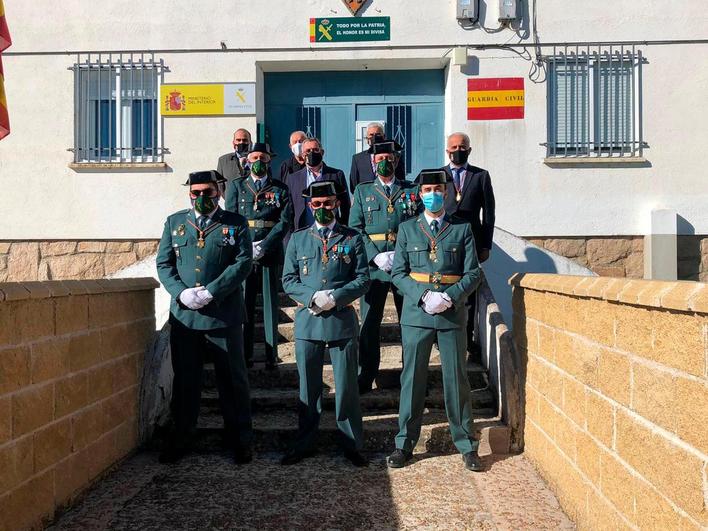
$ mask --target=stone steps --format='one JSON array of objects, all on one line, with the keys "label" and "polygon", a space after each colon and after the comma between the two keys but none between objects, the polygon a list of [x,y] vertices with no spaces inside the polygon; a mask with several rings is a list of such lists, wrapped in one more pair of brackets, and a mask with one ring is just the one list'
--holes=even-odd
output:
[{"label": "stone steps", "polygon": [[[395,319],[394,322],[383,322],[380,328],[380,336],[382,342],[400,342],[400,327]],[[279,344],[289,343],[295,341],[295,326],[294,322],[278,323],[278,338]],[[265,330],[262,322],[258,321],[254,327],[254,343],[262,343],[265,338]]]},{"label": "stone steps", "polygon": [[[256,412],[253,417],[254,433],[254,446],[257,451],[285,451],[293,441],[297,433],[298,416],[291,412]],[[398,430],[398,410],[385,410],[364,414],[364,446],[366,451],[388,452],[394,449],[394,438]],[[457,452],[451,440],[445,411],[437,408],[427,408],[424,413],[421,434],[416,450],[440,454],[447,454]],[[509,429],[499,421],[493,418],[477,418],[474,423],[474,432],[484,450],[499,454],[509,453]],[[204,410],[200,415],[198,426],[197,451],[212,451],[222,447],[223,423],[220,415]],[[334,412],[323,411],[320,426],[319,447],[336,447],[340,436],[336,425]]]},{"label": "stone steps", "polygon": [[[279,323],[290,323],[294,322],[297,306],[289,306],[287,307],[280,307],[279,314]],[[384,307],[382,322],[385,323],[398,323],[398,317],[395,306],[392,301]],[[263,309],[259,305],[255,310],[255,320],[257,324],[263,322]],[[354,307],[360,320],[361,318],[359,303],[355,303]]]}]

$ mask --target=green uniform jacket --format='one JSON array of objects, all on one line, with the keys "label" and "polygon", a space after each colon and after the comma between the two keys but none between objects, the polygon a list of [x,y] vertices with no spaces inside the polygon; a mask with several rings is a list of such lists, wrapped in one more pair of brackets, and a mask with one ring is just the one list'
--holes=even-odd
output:
[{"label": "green uniform jacket", "polygon": [[[405,295],[400,324],[441,330],[463,328],[466,323],[467,310],[465,303],[468,297],[476,288],[480,281],[480,269],[475,249],[474,237],[469,222],[446,216],[437,234],[437,263],[430,258],[432,234],[423,213],[416,218],[405,222],[399,228],[392,273],[393,284]],[[421,299],[426,290],[446,292],[451,298],[455,306],[439,314],[431,315],[423,310]],[[408,276],[411,272],[428,274],[457,275],[463,277],[451,286],[429,282],[419,282]]]},{"label": "green uniform jacket", "polygon": [[[370,282],[366,256],[362,237],[356,230],[336,223],[328,240],[327,251],[328,263],[322,264],[323,244],[314,225],[293,233],[287,247],[282,280],[284,291],[301,306],[297,310],[295,320],[295,339],[330,341],[346,339],[358,336],[358,319],[352,303],[367,292]],[[337,304],[335,308],[315,316],[307,310],[316,291],[333,289],[333,296]]]},{"label": "green uniform jacket", "polygon": [[237,212],[250,221],[275,223],[274,227],[250,227],[250,233],[252,241],[262,241],[261,245],[264,250],[264,256],[257,261],[262,265],[271,266],[282,263],[283,249],[283,241],[292,226],[292,208],[289,191],[286,185],[278,180],[268,178],[266,185],[257,195],[254,180],[250,176],[245,178],[231,181],[228,185],[225,204],[226,210]]},{"label": "green uniform jacket", "polygon": [[[349,225],[361,232],[365,247],[372,280],[391,282],[390,274],[378,268],[373,261],[377,254],[395,250],[395,236],[390,238],[390,234],[396,235],[400,224],[405,221],[417,215],[422,209],[422,205],[417,201],[418,187],[407,181],[394,180],[391,186],[391,194],[390,198],[393,212],[388,211],[389,201],[385,194],[384,188],[377,176],[375,181],[358,185],[355,189],[352,208],[350,214]],[[374,234],[378,235],[383,234],[388,235],[386,240],[372,240],[370,236]]]},{"label": "green uniform jacket", "polygon": [[[197,246],[198,235],[194,210],[181,210],[167,218],[159,247],[156,261],[159,280],[172,297],[171,312],[180,322],[192,329],[209,330],[242,324],[245,311],[241,285],[252,269],[252,244],[246,219],[238,214],[220,209],[213,215],[211,224],[206,229],[204,249]],[[179,294],[185,289],[204,285],[215,299],[200,310],[190,310],[177,301]]]}]

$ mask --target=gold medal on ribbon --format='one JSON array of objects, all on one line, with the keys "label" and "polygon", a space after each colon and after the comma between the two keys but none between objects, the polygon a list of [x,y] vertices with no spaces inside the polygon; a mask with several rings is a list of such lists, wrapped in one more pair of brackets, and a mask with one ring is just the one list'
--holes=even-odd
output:
[{"label": "gold medal on ribbon", "polygon": [[205,246],[205,241],[201,235],[197,242],[197,247],[200,248],[204,248]]},{"label": "gold medal on ribbon", "polygon": [[456,195],[456,201],[459,202],[461,201],[461,193],[458,191]]},{"label": "gold medal on ribbon", "polygon": [[437,262],[438,258],[437,257],[437,247],[435,243],[433,243],[431,247],[431,252],[430,250],[429,256],[430,260],[434,262]]},{"label": "gold medal on ribbon", "polygon": [[388,203],[387,212],[390,214],[394,213],[394,209],[395,210],[392,203],[390,202]]}]

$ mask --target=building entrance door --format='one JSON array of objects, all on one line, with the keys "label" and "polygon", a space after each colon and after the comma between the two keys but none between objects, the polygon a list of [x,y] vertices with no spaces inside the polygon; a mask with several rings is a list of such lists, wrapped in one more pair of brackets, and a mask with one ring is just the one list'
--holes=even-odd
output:
[{"label": "building entrance door", "polygon": [[381,122],[385,127],[387,137],[397,141],[404,149],[403,155],[408,179],[414,179],[421,169],[442,166],[444,159],[444,74],[442,70],[403,70],[399,71],[314,72],[265,73],[265,129],[266,139],[279,155],[275,166],[290,156],[288,141],[291,131],[302,130],[321,139],[325,150],[325,160],[328,165],[341,169],[348,175],[353,154],[367,148],[365,138],[365,128],[371,122]]}]

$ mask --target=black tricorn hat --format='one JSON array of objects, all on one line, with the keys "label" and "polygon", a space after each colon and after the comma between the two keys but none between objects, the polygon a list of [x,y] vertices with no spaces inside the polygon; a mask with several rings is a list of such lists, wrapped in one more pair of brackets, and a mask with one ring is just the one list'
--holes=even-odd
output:
[{"label": "black tricorn hat", "polygon": [[310,184],[308,188],[302,194],[304,198],[314,198],[336,196],[338,195],[336,183],[332,181],[318,181]]},{"label": "black tricorn hat", "polygon": [[448,178],[446,172],[442,170],[434,169],[423,169],[420,173],[416,179],[416,183],[420,185],[425,185],[446,184]]},{"label": "black tricorn hat", "polygon": [[388,141],[386,142],[378,143],[373,145],[370,150],[372,154],[398,154],[401,150],[401,146],[393,141]]},{"label": "black tricorn hat", "polygon": [[214,170],[206,170],[204,171],[198,171],[190,173],[188,178],[184,185],[184,186],[188,186],[196,184],[208,184],[212,183],[217,184],[225,183],[227,181],[218,171]]},{"label": "black tricorn hat", "polygon": [[269,144],[267,143],[257,142],[253,144],[253,145],[249,153],[258,152],[266,153],[272,157],[277,157],[276,153],[272,152]]}]

